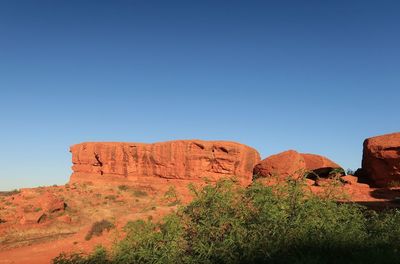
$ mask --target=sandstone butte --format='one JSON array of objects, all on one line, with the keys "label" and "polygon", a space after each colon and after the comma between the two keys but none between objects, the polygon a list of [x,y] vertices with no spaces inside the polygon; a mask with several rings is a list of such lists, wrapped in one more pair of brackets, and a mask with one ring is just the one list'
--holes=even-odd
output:
[{"label": "sandstone butte", "polygon": [[364,141],[363,148],[362,171],[363,174],[370,179],[378,186],[382,187],[396,185],[400,185],[400,132],[396,133],[388,134],[369,138]]},{"label": "sandstone butte", "polygon": [[332,170],[339,169],[343,170],[339,165],[325,157],[318,155],[314,154],[310,154],[300,153],[294,150],[289,150],[268,157],[256,165],[254,169],[254,174],[260,177],[272,177],[270,176],[286,177],[290,176],[297,177],[301,176],[304,172],[309,171],[313,172],[321,177],[326,177]]},{"label": "sandstone butte", "polygon": [[221,178],[235,176],[241,184],[251,184],[254,166],[260,161],[260,155],[255,149],[239,143],[223,141],[181,140],[149,144],[140,143],[94,142],[81,143],[71,146],[70,151],[72,153],[73,171],[70,182],[90,180],[94,181],[109,180],[147,181],[151,183],[152,179],[201,180],[216,181]]}]

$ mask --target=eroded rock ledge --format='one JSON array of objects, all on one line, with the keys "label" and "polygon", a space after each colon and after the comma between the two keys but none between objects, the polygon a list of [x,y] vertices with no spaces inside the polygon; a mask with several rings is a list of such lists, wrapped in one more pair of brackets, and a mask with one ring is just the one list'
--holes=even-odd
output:
[{"label": "eroded rock ledge", "polygon": [[226,177],[236,176],[239,181],[244,184],[248,184],[252,181],[253,169],[256,164],[260,161],[260,155],[255,149],[239,143],[224,141],[179,140],[152,144],[134,143],[110,142],[90,142],[73,145],[70,149],[73,163],[71,181],[83,180],[86,178],[98,177],[104,179],[126,178],[131,179],[149,177],[155,177],[169,179],[194,180],[207,179],[211,181],[215,181],[221,178]]}]

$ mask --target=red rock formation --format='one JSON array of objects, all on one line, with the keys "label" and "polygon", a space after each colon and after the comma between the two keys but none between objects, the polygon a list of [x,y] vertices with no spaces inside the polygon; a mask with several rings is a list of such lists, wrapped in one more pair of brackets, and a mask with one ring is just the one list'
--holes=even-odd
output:
[{"label": "red rock formation", "polygon": [[300,155],[304,158],[306,169],[305,167],[306,171],[311,171],[316,174],[320,177],[326,177],[334,170],[340,170],[341,174],[344,174],[344,170],[342,169],[340,165],[339,165],[327,158],[326,157],[314,154],[310,154],[305,153]]},{"label": "red rock formation", "polygon": [[64,201],[64,200],[59,197],[55,196],[56,195],[49,193],[47,193],[41,197],[41,202],[40,200],[41,207],[45,212],[52,213],[59,211],[64,211],[66,205]]},{"label": "red rock formation", "polygon": [[284,178],[288,176],[291,176],[295,178],[302,176],[305,172],[309,172],[311,171],[321,177],[325,177],[329,175],[329,173],[335,169],[341,169],[341,167],[332,161],[325,157],[319,155],[298,153],[297,151],[291,150],[287,151],[273,155],[263,160],[255,166],[254,170],[254,174],[260,177],[264,177],[277,176]]},{"label": "red rock formation", "polygon": [[20,221],[20,224],[25,225],[35,224],[40,223],[44,218],[45,220],[46,215],[42,212],[28,212],[30,213],[25,213],[22,217]]},{"label": "red rock formation", "polygon": [[400,183],[400,133],[393,133],[369,138],[364,141],[363,148],[363,155],[362,166],[363,174],[373,181],[378,186],[387,186],[393,184]]},{"label": "red rock formation", "polygon": [[73,170],[71,181],[85,180],[89,177],[95,177],[104,179],[121,178],[134,180],[138,178],[153,177],[168,179],[195,180],[206,179],[215,181],[223,177],[232,176],[237,176],[242,183],[247,184],[251,182],[254,165],[258,163],[260,159],[258,152],[252,148],[238,143],[221,141],[181,140],[150,144],[136,143],[83,143],[72,146],[70,150],[72,154]]},{"label": "red rock formation", "polygon": [[277,176],[281,177],[294,176],[299,176],[301,173],[301,171],[304,171],[306,167],[305,161],[301,154],[296,151],[292,150],[287,150],[289,151],[282,152],[268,157],[255,166],[254,170],[254,174],[260,177],[266,177]]},{"label": "red rock formation", "polygon": [[358,177],[351,175],[348,175],[341,177],[342,182],[346,184],[357,185],[358,183]]}]

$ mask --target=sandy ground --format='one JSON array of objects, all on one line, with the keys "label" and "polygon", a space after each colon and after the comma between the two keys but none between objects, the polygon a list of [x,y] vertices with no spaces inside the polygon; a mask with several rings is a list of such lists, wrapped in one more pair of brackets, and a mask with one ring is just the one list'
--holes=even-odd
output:
[{"label": "sandy ground", "polygon": [[[48,263],[62,252],[90,252],[95,246],[100,244],[109,247],[123,236],[122,228],[128,221],[152,218],[155,222],[165,215],[176,210],[177,206],[173,206],[165,195],[169,187],[165,183],[157,186],[139,185],[125,186],[119,185],[103,185],[81,184],[76,183],[72,185],[34,188],[23,190],[19,193],[0,197],[0,219],[6,220],[0,226],[0,264],[19,263],[44,264]],[[349,200],[377,209],[396,207],[400,205],[396,199],[400,194],[400,188],[370,188],[365,184],[352,183],[342,186],[340,190],[348,196]],[[52,213],[42,222],[26,223],[21,220],[27,214],[33,216],[44,201],[42,197],[47,197],[48,193],[53,194],[65,201],[67,207],[63,210]],[[116,227],[98,237],[93,237],[90,241],[84,240],[93,223],[103,219],[110,220]],[[176,192],[183,203],[189,202],[189,198],[186,186],[181,185]],[[327,193],[328,188],[313,186],[308,186],[315,193]]]}]

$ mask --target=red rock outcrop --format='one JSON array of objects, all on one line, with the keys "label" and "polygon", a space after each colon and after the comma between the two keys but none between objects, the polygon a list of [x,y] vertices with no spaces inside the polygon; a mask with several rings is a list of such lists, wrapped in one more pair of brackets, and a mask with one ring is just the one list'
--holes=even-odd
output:
[{"label": "red rock outcrop", "polygon": [[260,160],[259,153],[254,149],[238,143],[222,141],[180,140],[160,143],[149,144],[137,143],[92,143],[84,143],[73,145],[70,149],[72,154],[73,170],[71,181],[83,180],[89,177],[102,178],[102,179],[123,178],[134,180],[138,178],[153,177],[168,179],[193,180],[207,179],[213,181],[215,181],[223,177],[236,176],[241,183],[245,184],[249,184],[252,179],[253,168]]},{"label": "red rock outcrop", "polygon": [[284,152],[273,155],[263,160],[255,166],[254,170],[254,174],[260,177],[266,177],[277,176],[282,178],[286,178],[287,176],[291,176],[295,178],[302,176],[306,172],[312,172],[316,174],[321,177],[325,177],[329,175],[329,173],[336,169],[341,169],[341,167],[337,164],[325,157],[319,155],[298,153],[297,151],[293,150],[289,150]]},{"label": "red rock outcrop", "polygon": [[391,133],[393,134],[388,134],[365,139],[363,146],[363,153],[362,166],[363,174],[374,182],[378,186],[386,186],[400,183],[400,133]]},{"label": "red rock outcrop", "polygon": [[358,177],[351,175],[347,175],[342,177],[341,178],[342,182],[346,184],[350,184],[355,185],[358,183]]},{"label": "red rock outcrop", "polygon": [[266,177],[277,176],[281,177],[294,176],[299,174],[301,170],[305,170],[306,166],[305,161],[301,154],[294,150],[289,150],[273,155],[272,155],[263,160],[255,166],[254,170],[254,174],[260,177]]},{"label": "red rock outcrop", "polygon": [[45,220],[46,215],[42,212],[28,212],[30,213],[25,213],[22,217],[20,221],[20,224],[25,225],[35,224],[40,223],[44,218]]},{"label": "red rock outcrop", "polygon": [[302,153],[303,154],[299,154],[304,158],[306,171],[310,171],[316,174],[320,177],[326,177],[334,170],[340,170],[341,174],[344,174],[344,170],[341,167],[341,166],[327,158],[323,156],[314,154]]},{"label": "red rock outcrop", "polygon": [[64,211],[66,205],[63,199],[54,195],[55,194],[48,193],[42,196],[41,199],[40,203],[42,208],[45,212],[52,213],[59,211]]}]

